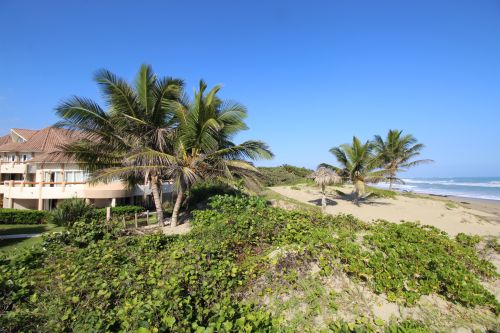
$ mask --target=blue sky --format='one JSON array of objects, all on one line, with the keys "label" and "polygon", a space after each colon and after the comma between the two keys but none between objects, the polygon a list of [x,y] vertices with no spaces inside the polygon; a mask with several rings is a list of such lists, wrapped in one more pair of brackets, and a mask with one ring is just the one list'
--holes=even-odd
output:
[{"label": "blue sky", "polygon": [[277,157],[260,165],[290,164],[313,167],[322,162],[335,163],[328,149],[351,140],[354,134],[366,140],[391,128],[399,128],[414,135],[427,146],[424,155],[437,161],[433,165],[417,167],[406,176],[500,176],[500,2],[496,0],[364,1],[76,1],[0,1],[0,130],[2,134],[12,127],[40,128],[55,123],[54,106],[72,94],[100,100],[100,95],[91,77],[97,69],[106,68],[131,81],[142,62],[152,64],[158,74],[183,78],[190,93],[201,77],[211,85],[223,83],[223,97],[236,100],[248,106],[250,129],[237,139],[255,138],[267,141]]}]

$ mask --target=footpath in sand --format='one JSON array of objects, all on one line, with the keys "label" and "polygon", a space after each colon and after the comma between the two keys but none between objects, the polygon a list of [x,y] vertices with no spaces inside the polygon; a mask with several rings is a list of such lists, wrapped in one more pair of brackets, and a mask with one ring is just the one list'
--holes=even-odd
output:
[{"label": "footpath in sand", "polygon": [[[448,201],[437,199],[415,197],[409,197],[402,195],[397,195],[396,199],[369,199],[363,202],[358,206],[351,201],[343,198],[336,194],[328,195],[327,213],[334,214],[351,214],[364,221],[368,222],[381,219],[397,223],[403,221],[411,221],[434,226],[446,232],[451,236],[461,233],[485,236],[500,236],[500,228],[499,217],[491,212],[482,211],[460,205],[450,205]],[[313,205],[317,205],[321,196],[319,189],[308,186],[295,187],[281,186],[270,188],[275,192],[295,200]],[[347,188],[339,188],[346,193],[351,191]],[[330,188],[330,192],[334,193],[333,188]]]}]

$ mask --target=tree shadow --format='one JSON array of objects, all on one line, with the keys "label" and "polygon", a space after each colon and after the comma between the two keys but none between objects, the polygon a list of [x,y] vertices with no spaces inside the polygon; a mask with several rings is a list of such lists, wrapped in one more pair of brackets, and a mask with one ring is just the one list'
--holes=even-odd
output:
[{"label": "tree shadow", "polygon": [[37,225],[24,225],[14,226],[4,229],[0,230],[0,236],[5,235],[27,234],[37,234],[42,233],[48,230],[48,226],[44,224],[39,224]]},{"label": "tree shadow", "polygon": [[[326,198],[326,205],[329,206],[333,206],[338,205],[338,202],[330,199],[328,198]],[[308,201],[308,202],[316,205],[321,207],[322,203],[322,202],[321,198],[317,199],[316,199]]]},{"label": "tree shadow", "polygon": [[337,195],[339,200],[342,200],[350,202],[358,206],[364,205],[377,206],[381,206],[390,205],[390,203],[375,201],[372,199],[377,199],[370,194],[370,193],[366,195],[359,198],[357,204],[356,201],[356,197],[354,193],[355,192],[350,193],[346,193],[339,190],[335,190],[336,194]]},{"label": "tree shadow", "polygon": [[22,242],[26,240],[28,238],[15,238],[13,239],[0,239],[0,248],[2,248],[8,246],[15,245]]}]

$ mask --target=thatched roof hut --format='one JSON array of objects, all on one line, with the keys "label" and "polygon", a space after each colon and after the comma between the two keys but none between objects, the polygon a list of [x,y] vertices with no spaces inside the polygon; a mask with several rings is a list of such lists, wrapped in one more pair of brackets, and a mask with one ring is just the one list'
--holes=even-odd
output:
[{"label": "thatched roof hut", "polygon": [[331,169],[321,166],[314,172],[307,177],[312,178],[321,188],[321,195],[322,193],[321,203],[322,211],[325,212],[327,203],[326,198],[325,187],[328,185],[338,184],[342,183],[342,179],[336,172]]},{"label": "thatched roof hut", "polygon": [[342,179],[336,172],[331,169],[324,167],[319,167],[317,170],[308,176],[306,177],[309,178],[314,179],[315,183],[323,187],[324,186],[338,184],[342,183]]}]

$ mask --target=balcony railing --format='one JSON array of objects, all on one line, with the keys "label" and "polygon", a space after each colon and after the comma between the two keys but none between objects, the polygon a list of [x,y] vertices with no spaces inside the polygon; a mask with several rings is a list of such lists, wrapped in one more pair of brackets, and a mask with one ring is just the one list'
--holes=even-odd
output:
[{"label": "balcony railing", "polygon": [[7,180],[3,182],[4,186],[9,187],[34,187],[39,186],[46,187],[48,186],[45,185],[50,185],[47,187],[65,186],[66,185],[84,185],[87,183],[85,182],[44,182],[46,181],[41,182],[21,181],[15,181]]},{"label": "balcony railing", "polygon": [[[146,185],[139,185],[131,190],[119,182],[107,184],[90,185],[86,182],[40,182],[7,180],[0,183],[0,193],[3,193],[6,198],[29,199],[36,199],[40,198],[47,199],[61,199],[74,197],[95,198],[117,198],[130,196],[151,195],[151,189]],[[162,186],[162,192],[165,193],[172,191],[172,183],[164,183]]]},{"label": "balcony railing", "polygon": [[12,162],[0,161],[0,173],[16,173],[20,174],[29,173],[34,173],[34,166],[31,165],[25,162]]}]

